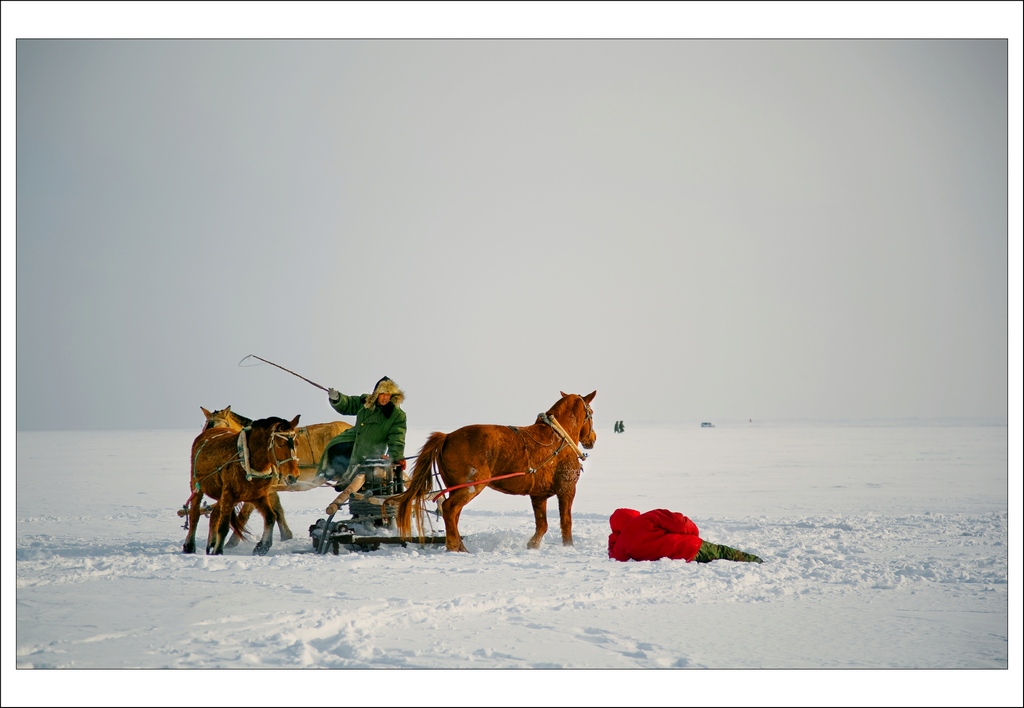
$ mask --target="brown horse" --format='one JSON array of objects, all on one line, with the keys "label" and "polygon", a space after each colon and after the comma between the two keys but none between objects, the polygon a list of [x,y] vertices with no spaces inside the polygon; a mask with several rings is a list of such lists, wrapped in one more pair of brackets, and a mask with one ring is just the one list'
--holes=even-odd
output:
[{"label": "brown horse", "polygon": [[596,440],[591,405],[597,390],[586,396],[561,392],[561,398],[532,425],[521,428],[497,425],[469,425],[449,433],[433,432],[420,450],[407,491],[390,499],[388,503],[398,505],[396,520],[402,538],[411,538],[412,517],[415,512],[419,532],[422,537],[425,498],[432,494],[432,474],[435,468],[446,488],[434,493],[438,499],[443,491],[449,494],[440,505],[445,524],[446,548],[450,551],[467,551],[457,528],[462,508],[486,488],[491,487],[506,494],[531,496],[536,528],[526,547],[537,549],[548,528],[546,509],[548,499],[553,495],[558,498],[562,545],[573,545],[571,511],[584,454],[580,453],[577,444],[591,450]]},{"label": "brown horse", "polygon": [[213,428],[202,431],[192,444],[191,485],[192,493],[187,503],[189,510],[189,532],[182,549],[186,553],[195,553],[195,535],[201,510],[200,503],[204,494],[218,501],[211,508],[207,554],[222,554],[229,528],[240,536],[244,534],[244,526],[239,523],[234,505],[250,501],[264,517],[264,533],[253,551],[253,555],[265,555],[272,545],[274,524],[279,520],[272,499],[276,486],[297,478],[299,474],[295,430],[299,419],[297,415],[291,422],[272,417],[253,421],[248,428],[238,432],[223,428]]},{"label": "brown horse", "polygon": [[[329,441],[342,432],[352,427],[349,423],[342,421],[327,422],[296,428],[296,437],[299,472],[298,478],[292,485],[282,485],[276,488],[272,496],[272,502],[278,515],[279,533],[282,541],[292,539],[293,535],[286,522],[283,509],[277,491],[304,491],[322,486],[325,481],[318,473],[318,467],[324,448]],[[226,428],[237,432],[252,424],[253,420],[233,412],[230,405],[223,409],[211,411],[201,407],[206,419],[204,430],[215,428]],[[246,525],[254,508],[251,503],[245,503],[237,514],[243,529]],[[225,545],[230,548],[237,545],[241,539],[238,534],[233,533]]]}]

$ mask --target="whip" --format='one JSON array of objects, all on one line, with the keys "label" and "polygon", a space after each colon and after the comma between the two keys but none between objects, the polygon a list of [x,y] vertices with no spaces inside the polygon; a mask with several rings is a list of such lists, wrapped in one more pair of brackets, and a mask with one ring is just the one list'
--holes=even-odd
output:
[{"label": "whip", "polygon": [[243,362],[251,358],[257,359],[262,362],[269,364],[289,373],[326,392],[330,391],[329,389],[298,374],[284,367],[253,354],[250,354],[239,361],[239,366],[244,366]]}]

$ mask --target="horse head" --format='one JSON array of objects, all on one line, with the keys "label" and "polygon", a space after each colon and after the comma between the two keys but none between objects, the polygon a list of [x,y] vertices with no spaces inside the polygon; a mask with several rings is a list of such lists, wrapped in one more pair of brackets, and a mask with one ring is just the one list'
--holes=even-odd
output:
[{"label": "horse head", "polygon": [[253,450],[257,450],[265,446],[267,459],[262,467],[270,467],[288,485],[294,484],[299,478],[298,456],[296,446],[296,431],[300,415],[289,421],[274,416],[253,421],[250,427],[250,437]]},{"label": "horse head", "polygon": [[[568,402],[573,422],[572,426],[574,430],[578,425],[578,439],[583,448],[588,450],[593,448],[596,441],[596,434],[593,423],[593,413],[590,404],[596,395],[596,390],[585,396],[574,394],[568,394],[560,391],[562,398],[559,403]],[[556,411],[558,404],[551,411],[556,417],[560,414]]]},{"label": "horse head", "polygon": [[206,420],[204,424],[203,431],[216,427],[226,427],[225,425],[221,425],[222,420],[221,415],[222,411],[210,411],[201,406],[201,409],[204,414]]},{"label": "horse head", "polygon": [[206,418],[206,422],[203,429],[208,430],[212,428],[227,428],[236,432],[240,431],[245,427],[253,423],[252,420],[241,416],[231,411],[230,405],[225,408],[211,412],[201,406],[201,408]]}]

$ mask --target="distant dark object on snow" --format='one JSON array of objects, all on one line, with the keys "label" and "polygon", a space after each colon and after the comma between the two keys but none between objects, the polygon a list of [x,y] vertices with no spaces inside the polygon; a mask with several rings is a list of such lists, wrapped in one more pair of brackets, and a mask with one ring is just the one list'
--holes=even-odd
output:
[{"label": "distant dark object on snow", "polygon": [[710,422],[702,422],[701,425],[702,428],[712,428],[715,426]]}]

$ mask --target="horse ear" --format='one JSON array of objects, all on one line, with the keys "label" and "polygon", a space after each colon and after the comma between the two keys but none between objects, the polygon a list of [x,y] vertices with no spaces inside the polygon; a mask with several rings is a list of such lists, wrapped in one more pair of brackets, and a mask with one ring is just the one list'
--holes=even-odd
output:
[{"label": "horse ear", "polygon": [[562,398],[566,397],[571,394],[567,394],[564,392],[560,391],[560,394]]},{"label": "horse ear", "polygon": [[231,410],[231,406],[229,404],[224,410],[223,412],[226,414],[230,414]]},{"label": "horse ear", "polygon": [[296,428],[298,425],[299,419],[301,414],[297,415],[296,415],[294,419],[289,424],[291,428]]},{"label": "horse ear", "polygon": [[588,396],[583,397],[585,402],[590,404],[596,395],[597,391],[595,389],[594,391],[587,395]]},{"label": "horse ear", "polygon": [[208,421],[212,413],[206,409],[205,408],[205,407],[200,406],[200,407],[204,414]]}]

